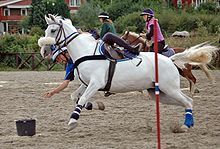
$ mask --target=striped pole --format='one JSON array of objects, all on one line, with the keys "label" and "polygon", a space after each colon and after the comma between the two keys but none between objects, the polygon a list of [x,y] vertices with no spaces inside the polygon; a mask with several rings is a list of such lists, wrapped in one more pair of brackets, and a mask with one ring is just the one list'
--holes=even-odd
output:
[{"label": "striped pole", "polygon": [[155,89],[156,103],[156,107],[157,123],[157,133],[158,145],[158,149],[161,149],[160,131],[160,117],[159,102],[160,101],[159,96],[159,89],[158,74],[158,49],[157,34],[158,34],[157,31],[157,24],[158,22],[157,21],[159,20],[155,19],[154,20],[154,44],[155,60]]}]

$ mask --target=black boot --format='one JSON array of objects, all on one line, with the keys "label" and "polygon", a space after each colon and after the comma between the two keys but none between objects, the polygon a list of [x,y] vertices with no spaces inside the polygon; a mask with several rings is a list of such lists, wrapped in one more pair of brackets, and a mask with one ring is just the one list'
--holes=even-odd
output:
[{"label": "black boot", "polygon": [[116,35],[112,33],[108,32],[107,35],[106,33],[102,40],[106,43],[110,45],[114,45],[115,43],[119,46],[124,48],[125,49],[130,50],[134,48],[124,40]]}]

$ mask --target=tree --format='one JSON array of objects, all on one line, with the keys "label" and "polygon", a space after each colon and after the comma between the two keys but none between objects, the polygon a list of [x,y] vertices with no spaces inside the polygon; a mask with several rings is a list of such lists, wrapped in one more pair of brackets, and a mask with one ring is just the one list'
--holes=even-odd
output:
[{"label": "tree", "polygon": [[74,22],[82,28],[85,29],[92,29],[98,26],[99,26],[100,22],[99,24],[98,14],[103,11],[102,10],[99,5],[98,5],[92,1],[88,2],[87,2],[80,7],[80,8],[77,12],[73,19]]},{"label": "tree", "polygon": [[45,2],[44,4],[43,0],[32,0],[32,5],[30,19],[30,26],[38,26],[42,28],[45,28],[45,23],[44,16],[46,11]]},{"label": "tree", "polygon": [[32,0],[32,7],[31,12],[32,12],[30,16],[30,26],[38,26],[44,29],[46,28],[46,24],[44,18],[45,15],[50,14],[55,14],[60,15],[67,18],[70,18],[70,12],[67,5],[64,0]]}]

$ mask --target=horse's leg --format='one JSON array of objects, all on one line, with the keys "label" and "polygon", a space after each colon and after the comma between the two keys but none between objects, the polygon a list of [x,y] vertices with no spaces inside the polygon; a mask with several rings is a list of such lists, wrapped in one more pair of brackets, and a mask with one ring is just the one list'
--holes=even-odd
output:
[{"label": "horse's leg", "polygon": [[74,129],[77,125],[77,121],[79,118],[81,111],[83,107],[87,102],[89,98],[90,98],[101,88],[105,86],[105,81],[103,80],[105,79],[101,80],[96,77],[91,77],[91,79],[88,86],[87,87],[83,94],[80,98],[77,105],[76,106],[75,110],[72,113],[70,117],[70,119],[68,125],[70,126],[69,130],[70,130]]},{"label": "horse's leg", "polygon": [[205,64],[200,64],[202,65],[198,65],[201,69],[206,75],[209,80],[213,83],[215,82],[215,80],[213,76],[211,74],[209,70]]},{"label": "horse's leg", "polygon": [[81,84],[79,88],[71,94],[71,98],[75,104],[76,103],[77,103],[79,99],[82,95],[86,89],[86,86],[83,84]]},{"label": "horse's leg", "polygon": [[[74,103],[78,104],[78,102],[80,98],[86,89],[86,86],[83,84],[81,84],[79,88],[74,92],[71,94],[71,98],[74,102]],[[90,110],[94,109],[95,110],[104,110],[105,108],[105,107],[104,103],[100,102],[93,102],[89,101],[84,105],[85,109]]]},{"label": "horse's leg", "polygon": [[186,77],[189,81],[190,83],[190,91],[192,95],[193,96],[196,90],[199,90],[197,89],[195,83],[196,85],[196,79],[194,75],[192,73],[192,65],[188,64],[185,64],[185,69],[183,70]]},{"label": "horse's leg", "polygon": [[[174,90],[174,92],[170,94],[165,94],[164,92],[160,92],[160,102],[164,104],[175,105],[181,106],[185,107],[185,120],[184,125],[181,126],[178,131],[180,132],[184,132],[188,130],[188,128],[193,127],[194,123],[194,121],[192,111],[193,106],[192,103],[193,102],[192,99],[185,95],[180,91],[179,90],[177,94]],[[154,89],[148,89],[149,95],[153,98],[151,99],[155,100],[155,93]]]},{"label": "horse's leg", "polygon": [[191,70],[192,70],[192,66],[188,64],[185,64],[185,68],[182,69],[180,68],[176,65],[176,66],[178,69],[180,75],[188,80],[190,85],[190,92],[193,96],[195,89],[195,87],[196,79],[192,73]]},{"label": "horse's leg", "polygon": [[[180,81],[179,77],[172,77],[172,75],[166,75],[164,74],[165,72],[162,73],[165,75],[160,75],[160,90],[167,95],[165,95],[165,97],[175,102],[172,103],[185,107],[185,121],[183,127],[185,128],[189,128],[193,126],[194,124],[192,112],[193,106],[193,100],[189,97],[182,93],[180,89]],[[163,102],[166,103],[166,100]],[[169,85],[169,86],[166,85],[170,84]],[[171,73],[174,74],[176,73]],[[171,69],[170,71],[172,71]],[[162,100],[164,100],[163,98]]]}]

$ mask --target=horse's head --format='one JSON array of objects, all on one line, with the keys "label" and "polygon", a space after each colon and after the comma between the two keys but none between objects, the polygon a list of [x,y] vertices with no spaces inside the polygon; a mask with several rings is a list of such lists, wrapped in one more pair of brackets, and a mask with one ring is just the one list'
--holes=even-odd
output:
[{"label": "horse's head", "polygon": [[126,30],[122,36],[120,37],[123,39],[127,41],[127,40],[129,36],[129,31]]},{"label": "horse's head", "polygon": [[134,32],[126,31],[125,31],[121,38],[125,40],[130,44],[132,45],[136,45],[140,43],[142,43],[143,47],[142,46],[143,51],[148,51],[148,46],[146,45],[147,43],[146,44],[146,39],[145,39],[140,35]]},{"label": "horse's head", "polygon": [[49,45],[55,45],[60,47],[67,46],[71,39],[73,34],[76,34],[77,32],[76,28],[73,26],[71,21],[72,20],[63,18],[60,16],[56,16],[49,14],[49,17],[45,16],[45,20],[48,26],[46,30],[45,31],[45,37],[40,38],[38,41],[39,46],[42,47],[41,50],[41,56],[45,58],[48,53],[52,53],[50,52],[48,52],[48,48],[44,48],[47,47]]}]

